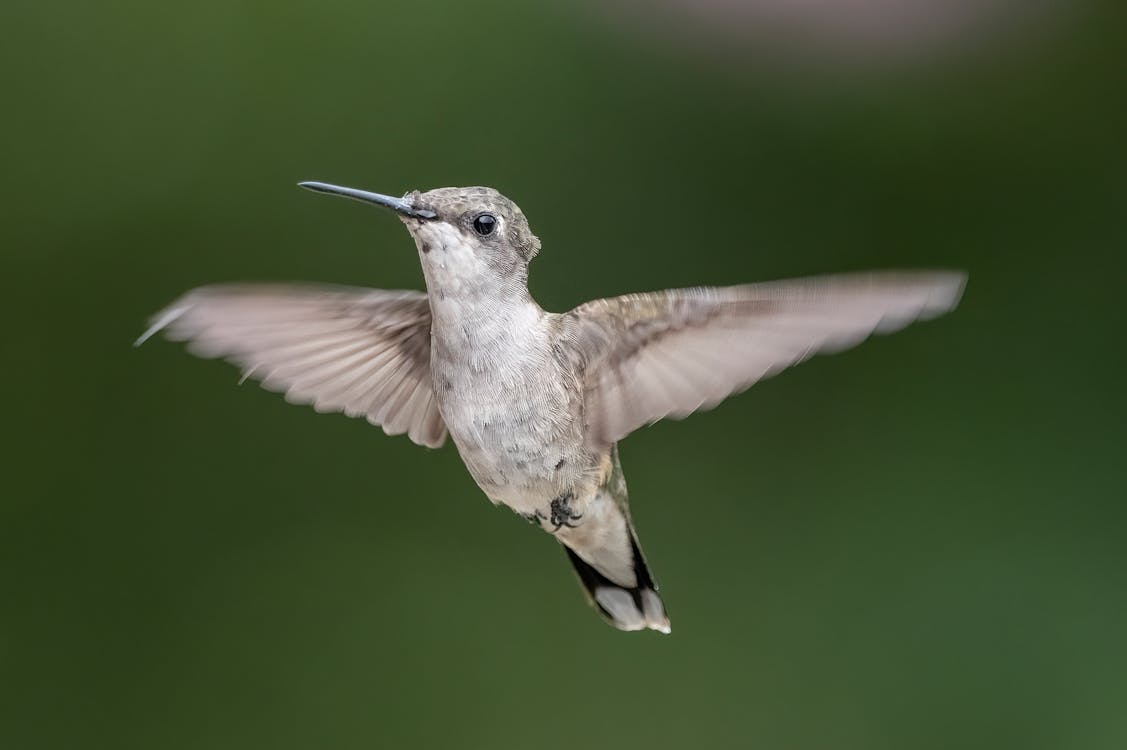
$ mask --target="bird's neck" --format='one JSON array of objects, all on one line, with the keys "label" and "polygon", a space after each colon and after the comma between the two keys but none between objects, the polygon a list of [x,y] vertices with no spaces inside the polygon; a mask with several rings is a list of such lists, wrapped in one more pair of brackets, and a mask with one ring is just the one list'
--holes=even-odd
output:
[{"label": "bird's neck", "polygon": [[432,328],[435,344],[447,350],[480,351],[491,348],[500,351],[523,347],[528,340],[539,335],[544,326],[545,313],[532,297],[522,279],[508,279],[497,283],[463,288],[456,291],[430,288],[428,292],[432,314]]}]

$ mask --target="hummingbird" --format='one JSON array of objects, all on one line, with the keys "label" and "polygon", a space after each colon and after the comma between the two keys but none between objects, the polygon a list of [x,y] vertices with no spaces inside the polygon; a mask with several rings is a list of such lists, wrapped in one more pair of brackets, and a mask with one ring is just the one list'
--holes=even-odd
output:
[{"label": "hummingbird", "polygon": [[633,294],[587,302],[566,313],[547,312],[529,295],[528,266],[542,248],[519,206],[489,187],[440,188],[396,197],[318,182],[301,182],[300,187],[384,207],[398,216],[415,242],[427,292],[300,284],[220,284],[193,289],[153,316],[138,345],[160,331],[201,357],[226,359],[288,401],[367,420],[390,435],[405,434],[416,444],[437,449],[450,437],[475,483],[494,504],[504,505],[557,538],[591,604],[613,627],[670,633],[670,621],[635,531],[616,444],[635,430],[664,418],[686,418],[813,354],[850,348],[874,333],[886,333],[954,309],[961,295],[966,275],[952,271],[890,271],[834,275],[724,287],[699,287]]}]

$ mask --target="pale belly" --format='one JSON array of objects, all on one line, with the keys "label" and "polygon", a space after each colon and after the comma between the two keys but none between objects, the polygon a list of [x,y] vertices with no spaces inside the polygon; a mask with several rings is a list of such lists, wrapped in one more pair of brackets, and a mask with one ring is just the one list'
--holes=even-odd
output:
[{"label": "pale belly", "polygon": [[492,502],[506,505],[523,515],[531,515],[548,507],[552,500],[565,494],[586,495],[588,483],[593,491],[597,465],[586,449],[578,410],[574,402],[576,395],[565,378],[547,377],[543,370],[529,372],[518,366],[509,366],[503,376],[492,373],[460,371],[437,362],[434,369],[438,404],[451,437],[472,477]]},{"label": "pale belly", "polygon": [[[552,500],[567,494],[588,494],[587,485],[598,472],[586,446],[580,406],[582,387],[569,362],[556,351],[551,318],[530,301],[513,302],[498,294],[440,295],[431,301],[434,321],[430,366],[437,403],[450,435],[471,475],[489,498],[527,516],[545,512]],[[429,270],[430,275],[453,273],[439,265]]]}]

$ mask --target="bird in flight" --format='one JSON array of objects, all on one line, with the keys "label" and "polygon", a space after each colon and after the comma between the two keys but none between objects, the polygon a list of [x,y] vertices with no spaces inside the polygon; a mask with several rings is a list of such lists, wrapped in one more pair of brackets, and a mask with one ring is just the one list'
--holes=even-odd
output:
[{"label": "bird in flight", "polygon": [[541,245],[518,206],[491,187],[443,188],[396,197],[308,181],[300,186],[389,208],[401,219],[415,242],[428,291],[398,291],[306,284],[223,284],[192,289],[156,315],[138,345],[160,331],[202,357],[227,359],[268,389],[285,393],[286,400],[365,419],[391,435],[406,434],[414,443],[438,449],[450,436],[473,479],[494,504],[503,504],[555,537],[563,546],[591,603],[608,622],[621,630],[671,630],[656,581],[642,553],[630,512],[616,444],[636,429],[666,417],[683,418],[817,352],[833,352],[954,309],[961,295],[966,275],[948,271],[894,271],[846,274],[714,288],[702,287],[633,294],[589,302],[563,314],[544,311],[527,291],[527,271]]}]

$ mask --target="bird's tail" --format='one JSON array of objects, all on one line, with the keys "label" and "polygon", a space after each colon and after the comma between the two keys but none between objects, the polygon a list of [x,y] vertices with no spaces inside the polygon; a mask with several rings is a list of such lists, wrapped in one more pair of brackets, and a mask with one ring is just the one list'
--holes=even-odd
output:
[{"label": "bird's tail", "polygon": [[620,630],[631,631],[649,628],[664,633],[670,633],[670,624],[656,585],[651,576],[636,541],[632,540],[631,551],[635,576],[635,586],[617,584],[584,560],[573,549],[564,547],[592,604],[609,623]]},{"label": "bird's tail", "polygon": [[612,464],[606,480],[587,510],[593,523],[585,523],[557,537],[562,543],[592,604],[608,622],[619,629],[629,631],[649,629],[670,633],[670,623],[656,584],[642,554],[630,516],[625,483],[615,448],[610,457]]}]

